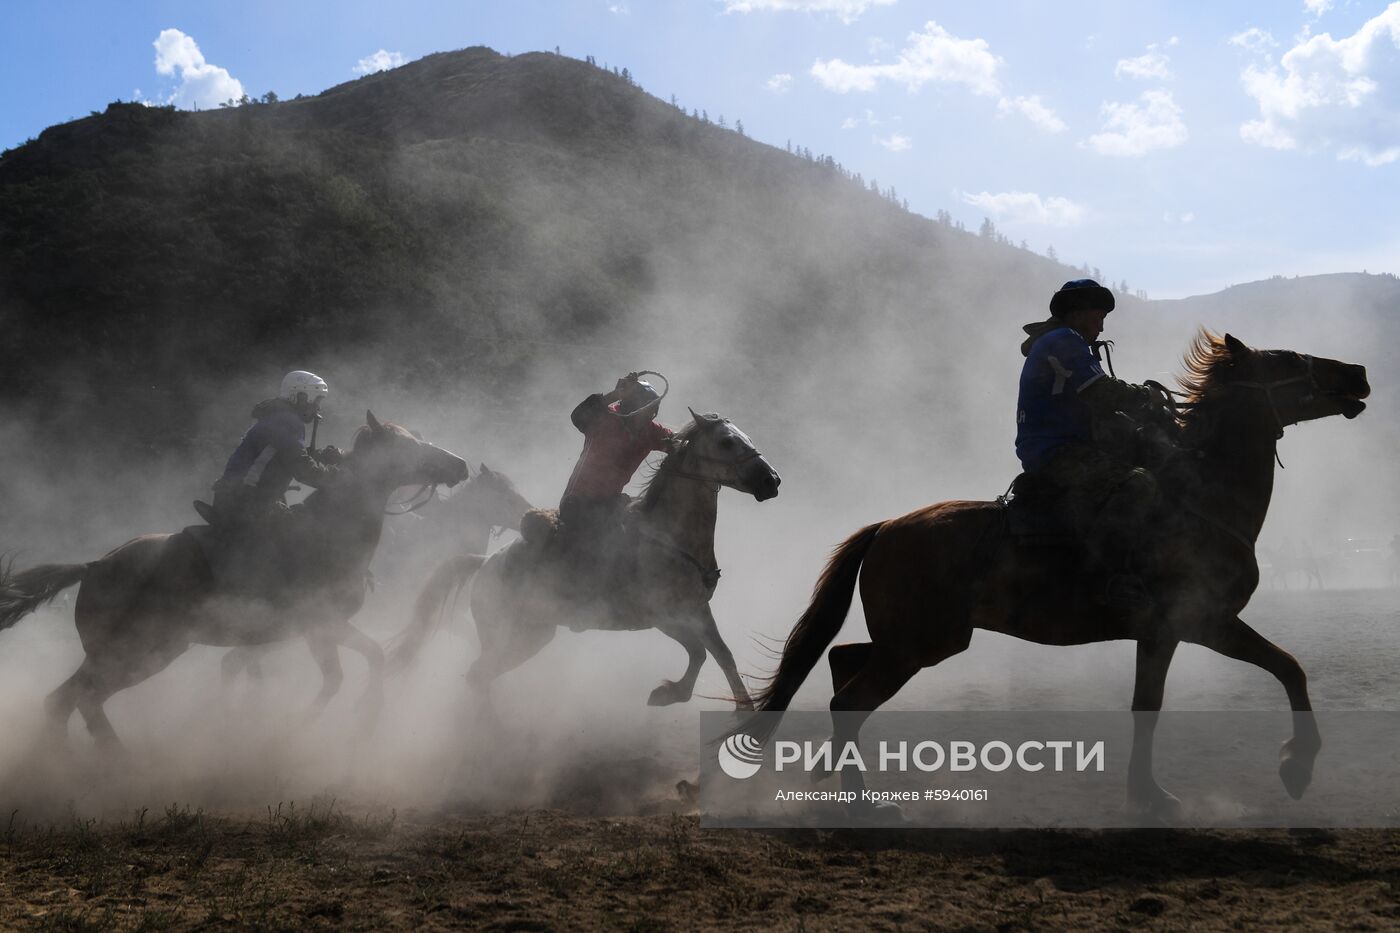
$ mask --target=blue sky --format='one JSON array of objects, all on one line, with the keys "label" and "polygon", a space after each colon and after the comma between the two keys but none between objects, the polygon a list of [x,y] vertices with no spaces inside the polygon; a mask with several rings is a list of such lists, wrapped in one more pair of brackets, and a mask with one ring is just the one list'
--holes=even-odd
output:
[{"label": "blue sky", "polygon": [[749,136],[783,147],[790,139],[896,189],[921,214],[947,210],[973,230],[989,215],[1003,233],[1041,252],[1052,244],[1061,259],[1101,267],[1106,277],[1163,298],[1205,292],[1268,276],[1343,271],[1400,272],[1400,210],[1395,206],[1400,165],[1400,3],[1318,0],[1218,4],[1147,2],[919,2],[915,0],[571,0],[563,2],[248,2],[236,4],[5,0],[0,10],[0,147],[14,146],[48,127],[125,98],[208,106],[229,90],[309,95],[379,67],[442,50],[485,44],[507,53],[549,49],[627,67],[647,91],[743,124]]}]

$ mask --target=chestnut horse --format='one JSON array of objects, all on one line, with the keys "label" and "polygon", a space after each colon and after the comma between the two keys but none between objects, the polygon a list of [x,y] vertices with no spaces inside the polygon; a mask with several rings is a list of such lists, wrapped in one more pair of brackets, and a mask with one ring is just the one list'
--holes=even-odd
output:
[{"label": "chestnut horse", "polygon": [[[756,698],[759,712],[784,710],[842,626],[858,579],[871,642],[835,645],[828,655],[833,685],[834,748],[856,740],[862,722],[917,673],[965,650],[976,628],[1050,645],[1072,645],[1123,639],[1137,642],[1136,679],[1132,709],[1150,714],[1136,716],[1128,779],[1129,804],[1151,813],[1170,813],[1179,802],[1157,784],[1152,772],[1152,741],[1168,668],[1179,642],[1191,642],[1261,667],[1281,681],[1293,711],[1293,735],[1283,746],[1279,774],[1289,794],[1298,799],[1309,784],[1321,741],[1312,715],[1304,671],[1294,658],[1238,618],[1260,580],[1254,547],[1270,503],[1277,443],[1285,426],[1338,414],[1356,418],[1370,389],[1364,367],[1285,351],[1252,350],[1228,333],[1223,340],[1202,330],[1185,359],[1187,371],[1180,381],[1188,396],[1179,416],[1181,446],[1194,453],[1191,477],[1153,535],[1160,543],[1151,582],[1155,608],[1134,613],[1097,605],[1091,582],[1064,571],[1063,554],[1019,545],[1008,535],[1005,508],[994,502],[946,501],[862,528],[837,548],[816,585],[811,604],[787,638],[776,673]],[[863,776],[850,767],[841,771],[843,790],[862,790]],[[776,717],[763,717],[765,725],[741,727],[761,737],[776,727]]]},{"label": "chestnut horse", "polygon": [[102,707],[112,695],[161,671],[194,644],[241,646],[264,644],[298,636],[306,636],[324,672],[331,662],[338,673],[337,646],[373,645],[368,701],[376,713],[382,691],[383,655],[376,644],[348,622],[364,601],[367,570],[381,535],[387,501],[397,487],[412,484],[455,484],[467,478],[467,464],[455,455],[420,441],[399,426],[379,422],[367,412],[367,425],[360,430],[337,480],[307,497],[301,515],[287,517],[285,535],[266,543],[282,578],[259,593],[225,594],[216,583],[201,545],[188,533],[144,535],[127,542],[100,559],[86,564],[43,565],[0,578],[0,630],[7,628],[66,588],[81,582],[75,605],[75,622],[86,655],[77,671],[48,697],[46,704],[51,730],[61,737],[74,708],[80,711],[100,748],[121,745]]}]

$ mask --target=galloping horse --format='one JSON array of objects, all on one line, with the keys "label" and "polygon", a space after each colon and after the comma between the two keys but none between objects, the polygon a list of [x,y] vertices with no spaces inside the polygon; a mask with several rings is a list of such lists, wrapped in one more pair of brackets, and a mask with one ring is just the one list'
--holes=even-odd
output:
[{"label": "galloping horse", "polygon": [[[503,472],[492,471],[483,462],[476,474],[471,476],[451,498],[432,509],[423,518],[438,533],[430,538],[435,546],[441,546],[438,537],[453,541],[453,547],[469,553],[485,553],[497,528],[519,531],[521,518],[532,507]],[[231,685],[240,672],[245,672],[253,682],[262,680],[261,659],[278,645],[258,645],[230,649],[222,659],[222,673],[225,686]],[[362,654],[372,668],[382,660],[383,653],[377,642],[367,636],[346,641],[345,646]],[[329,668],[323,663],[323,685],[317,706],[324,706],[337,693],[341,680],[339,663]],[[334,650],[312,643],[313,657],[335,659]],[[309,643],[319,637],[314,633],[307,636]]]},{"label": "galloping horse", "polygon": [[286,561],[284,582],[259,595],[224,593],[216,583],[200,543],[185,533],[144,535],[127,542],[100,559],[86,564],[43,565],[0,579],[0,630],[7,628],[64,589],[80,582],[74,618],[86,655],[78,670],[47,698],[50,727],[61,736],[75,707],[101,748],[121,745],[102,707],[110,696],[159,672],[194,644],[232,646],[255,645],[306,636],[328,680],[338,680],[337,645],[370,645],[371,684],[365,699],[376,712],[382,692],[383,655],[376,644],[348,622],[364,601],[367,569],[380,537],[389,495],[399,486],[423,483],[454,485],[468,476],[464,460],[414,438],[408,431],[367,414],[367,424],[358,433],[343,466],[344,475],[306,498],[301,515],[286,518],[288,541],[268,541]]},{"label": "galloping horse", "polygon": [[[1295,800],[1307,789],[1321,741],[1312,716],[1304,672],[1293,657],[1258,634],[1238,617],[1260,580],[1254,547],[1271,499],[1276,446],[1285,426],[1338,414],[1354,419],[1370,390],[1364,367],[1285,351],[1252,350],[1228,334],[1222,340],[1202,330],[1188,354],[1182,384],[1188,398],[1179,417],[1182,447],[1194,452],[1193,478],[1153,536],[1161,541],[1155,584],[1155,608],[1146,617],[1096,605],[1090,583],[1064,571],[1062,555],[1020,546],[1009,537],[1004,509],[995,502],[947,501],[862,528],[837,548],[817,583],[811,603],[789,635],[775,675],[758,696],[759,712],[783,711],[841,628],[858,578],[871,642],[837,645],[828,653],[833,685],[834,748],[856,741],[861,723],[918,672],[963,651],[978,628],[1049,645],[1071,645],[1122,639],[1138,643],[1133,711],[1160,711],[1168,667],[1180,641],[1195,643],[1268,670],[1282,683],[1294,712],[1293,735],[1282,747],[1279,776]],[[1173,810],[1179,802],[1158,785],[1152,773],[1152,744],[1156,715],[1136,716],[1128,779],[1130,804],[1152,813]],[[863,790],[863,776],[849,768],[841,770],[844,790]],[[777,716],[740,728],[761,737],[775,729]]]},{"label": "galloping horse", "polygon": [[666,705],[688,701],[708,650],[722,669],[739,708],[751,708],[748,694],[708,605],[720,576],[713,547],[720,486],[726,486],[763,501],[777,496],[780,478],[742,430],[719,415],[692,413],[693,422],[676,435],[677,447],[663,460],[628,514],[625,548],[635,548],[635,563],[608,578],[607,597],[580,603],[568,576],[551,553],[528,540],[517,541],[488,558],[470,554],[453,559],[434,572],[419,601],[415,619],[400,637],[401,644],[391,661],[407,664],[440,618],[448,596],[476,576],[470,603],[483,650],[467,676],[470,684],[486,698],[491,681],[532,657],[552,640],[560,624],[574,629],[639,630],[653,627],[679,642],[688,654],[688,666],[679,681],[665,681],[650,693],[649,705]]}]

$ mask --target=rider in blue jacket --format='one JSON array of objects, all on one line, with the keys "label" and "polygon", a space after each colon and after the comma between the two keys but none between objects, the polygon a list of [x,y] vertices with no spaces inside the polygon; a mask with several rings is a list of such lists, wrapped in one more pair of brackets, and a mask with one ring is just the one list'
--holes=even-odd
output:
[{"label": "rider in blue jacket", "polygon": [[1025,357],[1018,394],[1016,452],[1026,472],[1042,479],[1059,493],[1065,516],[1088,545],[1091,561],[1109,574],[1102,601],[1134,609],[1150,602],[1137,567],[1143,521],[1157,496],[1157,483],[1151,472],[1131,462],[1128,452],[1108,442],[1112,420],[1145,409],[1152,401],[1151,389],[1119,380],[1105,373],[1092,347],[1116,301],[1111,291],[1089,278],[1065,283],[1050,300],[1051,319],[1024,327],[1028,337],[1021,347]]},{"label": "rider in blue jacket", "polygon": [[254,421],[229,459],[223,474],[214,487],[216,512],[228,519],[255,517],[285,505],[285,494],[293,481],[317,488],[334,477],[342,454],[332,446],[312,452],[306,449],[306,426],[318,418],[320,404],[328,394],[327,384],[319,377],[304,370],[287,373],[282,382],[278,397],[260,403],[252,411]]}]

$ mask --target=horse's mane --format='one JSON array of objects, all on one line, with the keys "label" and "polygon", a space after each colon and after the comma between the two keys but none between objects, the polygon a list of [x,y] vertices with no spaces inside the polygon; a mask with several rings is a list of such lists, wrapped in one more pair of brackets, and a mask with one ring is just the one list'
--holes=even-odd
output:
[{"label": "horse's mane", "polygon": [[[360,453],[374,433],[373,429],[367,424],[359,427],[352,438],[351,453]],[[411,432],[396,423],[388,422],[381,422],[382,427],[401,434],[412,436]]]},{"label": "horse's mane", "polygon": [[1224,369],[1231,363],[1231,356],[1223,338],[1202,327],[1198,332],[1183,358],[1185,372],[1177,377],[1178,384],[1186,395],[1185,404],[1195,404],[1203,401],[1224,383],[1223,377]]},{"label": "horse's mane", "polygon": [[674,434],[675,448],[665,458],[656,465],[649,468],[639,500],[638,508],[644,511],[654,507],[672,478],[666,465],[684,455],[685,450],[693,436],[701,426],[701,422],[692,421],[689,425]]}]

